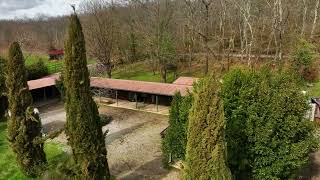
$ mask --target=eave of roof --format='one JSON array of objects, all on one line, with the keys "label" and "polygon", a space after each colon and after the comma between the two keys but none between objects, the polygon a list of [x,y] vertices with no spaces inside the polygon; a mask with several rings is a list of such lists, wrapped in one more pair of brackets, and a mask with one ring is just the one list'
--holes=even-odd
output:
[{"label": "eave of roof", "polygon": [[188,92],[192,90],[192,86],[184,85],[180,85],[164,83],[149,82],[130,80],[121,80],[117,79],[101,78],[100,78],[95,77],[91,78],[91,86],[93,87],[110,89],[119,90],[129,91],[136,92],[152,94],[168,96],[173,96],[176,92],[180,92],[183,96],[187,94]]},{"label": "eave of roof", "polygon": [[180,77],[174,81],[173,84],[180,85],[186,85],[191,86],[196,82],[198,81],[198,78],[190,77]]},{"label": "eave of roof", "polygon": [[[105,78],[93,77],[91,79],[91,87],[110,89],[127,91],[151,94],[169,96],[173,96],[176,92],[180,92],[182,96],[187,95],[188,91],[192,91],[192,86],[186,85],[173,84],[163,83],[150,82],[130,80],[125,80]],[[29,90],[33,90],[47,87],[54,86],[56,82],[59,78],[59,74],[54,74],[40,79],[28,81]]]},{"label": "eave of roof", "polygon": [[27,82],[29,87],[29,90],[33,90],[42,88],[47,87],[54,86],[56,84],[56,80],[60,79],[59,78],[59,74],[52,74],[54,75],[47,76],[39,79],[33,80],[31,80]]}]

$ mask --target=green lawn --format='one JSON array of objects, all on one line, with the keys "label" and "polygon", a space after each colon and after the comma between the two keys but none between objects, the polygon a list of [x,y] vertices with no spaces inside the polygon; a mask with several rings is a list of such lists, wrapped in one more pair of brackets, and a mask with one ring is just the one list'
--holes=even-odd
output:
[{"label": "green lawn", "polygon": [[[144,62],[137,62],[137,63],[126,65],[121,65],[116,67],[112,72],[112,78],[119,79],[125,79],[142,81],[157,82],[161,82],[161,78],[159,72],[157,71],[154,75],[151,68],[148,63]],[[197,77],[201,76],[202,71],[201,67],[197,66],[193,67],[191,71],[187,70],[188,69],[180,70],[178,72],[178,77],[181,76],[192,76]],[[167,83],[171,83],[175,80],[174,78],[174,74],[170,71],[167,75]]]},{"label": "green lawn", "polygon": [[313,87],[309,87],[308,90],[310,92],[308,92],[310,96],[315,97],[320,97],[320,81],[316,83],[315,83]]},{"label": "green lawn", "polygon": [[[63,65],[64,61],[62,60],[49,60],[48,56],[39,54],[30,54],[26,53],[24,54],[26,62],[25,60],[26,67],[27,66],[31,65],[37,62],[41,59],[44,61],[48,68],[49,72],[49,74],[51,74],[59,72],[63,69]],[[93,64],[97,62],[93,59],[88,58],[88,64]]]},{"label": "green lawn", "polygon": [[[118,65],[112,72],[112,78],[119,79],[124,79],[155,82],[162,82],[160,75],[158,71],[154,74],[148,62],[143,61],[131,64]],[[42,59],[48,68],[50,74],[61,72],[63,66],[64,60],[49,60],[47,55],[35,54],[24,53],[25,58],[26,60],[25,64],[28,66],[33,64],[39,61],[39,59]],[[195,65],[190,69],[183,69],[178,71],[178,76],[188,76],[201,77],[203,74],[203,67],[199,65]],[[171,83],[175,80],[172,72],[167,73],[167,83]],[[88,57],[88,64],[95,64],[97,60]],[[105,76],[107,75],[102,75]]]},{"label": "green lawn", "polygon": [[[14,153],[12,152],[6,139],[6,123],[1,122],[3,123],[0,123],[0,180],[26,180],[31,179],[24,176],[20,171],[16,163]],[[53,168],[54,167],[60,162],[68,157],[66,153],[61,150],[61,145],[56,143],[50,142],[45,144],[45,151],[47,156],[49,167]]]}]

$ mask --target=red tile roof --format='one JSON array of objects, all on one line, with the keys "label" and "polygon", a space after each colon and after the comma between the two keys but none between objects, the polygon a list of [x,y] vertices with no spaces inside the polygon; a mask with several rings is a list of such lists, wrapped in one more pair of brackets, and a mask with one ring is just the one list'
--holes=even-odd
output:
[{"label": "red tile roof", "polygon": [[51,50],[47,53],[50,55],[64,55],[64,50]]},{"label": "red tile roof", "polygon": [[195,83],[198,79],[199,78],[187,77],[179,77],[178,79],[173,82],[173,84],[180,85],[185,85],[192,86],[194,82]]},{"label": "red tile roof", "polygon": [[113,79],[103,78],[93,78],[95,77],[91,78],[91,86],[94,87],[111,89],[118,90],[122,90],[136,92],[144,93],[161,95],[170,96],[174,95],[175,92],[179,92],[183,95],[186,95],[188,91],[192,89],[192,86],[184,85],[169,84],[165,83],[146,82],[142,81],[126,80]]},{"label": "red tile roof", "polygon": [[[161,95],[170,96],[174,95],[174,93],[179,91],[182,95],[186,95],[188,91],[192,89],[192,86],[187,85],[171,84],[164,83],[146,82],[142,81],[126,80],[114,79],[104,78],[92,77],[91,80],[91,87],[104,88],[118,90],[130,91],[134,92],[154,94]],[[28,81],[29,89],[31,90],[38,89],[55,85],[55,81],[59,78],[59,74],[54,74],[40,79]]]},{"label": "red tile roof", "polygon": [[52,74],[54,75],[49,75],[51,76],[44,77],[40,79],[28,81],[29,90],[39,89],[42,88],[46,87],[53,86],[55,85],[55,81],[60,78],[58,77],[61,75],[57,74]]}]

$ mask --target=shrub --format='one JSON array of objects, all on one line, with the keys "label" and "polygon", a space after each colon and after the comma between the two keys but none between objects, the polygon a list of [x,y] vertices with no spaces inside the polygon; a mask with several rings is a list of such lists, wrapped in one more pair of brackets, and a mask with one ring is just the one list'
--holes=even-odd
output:
[{"label": "shrub", "polygon": [[100,117],[101,126],[103,126],[107,125],[113,120],[112,116],[101,114]]},{"label": "shrub", "polygon": [[37,62],[27,67],[27,70],[28,80],[32,80],[41,78],[48,75],[49,73],[48,67],[46,65],[42,59],[39,59]]},{"label": "shrub", "polygon": [[311,82],[315,82],[318,78],[318,73],[319,73],[315,67],[316,65],[315,60],[317,56],[315,48],[312,44],[307,41],[303,39],[300,39],[297,44],[294,50],[291,60],[291,65],[294,71],[298,73],[304,81],[305,80]]},{"label": "shrub", "polygon": [[63,75],[60,75],[59,79],[55,81],[55,86],[58,90],[60,94],[62,100],[64,100],[65,94],[65,88],[63,83],[64,79],[63,80]]},{"label": "shrub", "polygon": [[224,102],[225,114],[227,120],[226,137],[228,148],[228,161],[232,172],[237,179],[288,179],[293,178],[296,172],[303,166],[307,164],[309,158],[308,155],[318,144],[314,136],[314,125],[304,117],[306,112],[309,108],[307,99],[302,93],[296,81],[290,73],[282,72],[272,73],[268,70],[264,70],[260,72],[254,72],[242,70],[235,70],[226,75],[221,94]]},{"label": "shrub", "polygon": [[184,160],[185,156],[187,140],[187,129],[189,111],[191,107],[192,100],[192,96],[190,93],[188,96],[182,97],[180,93],[176,93],[173,98],[171,105],[169,121],[169,127],[167,128],[165,136],[162,142],[162,150],[165,157],[165,165],[173,160]]}]

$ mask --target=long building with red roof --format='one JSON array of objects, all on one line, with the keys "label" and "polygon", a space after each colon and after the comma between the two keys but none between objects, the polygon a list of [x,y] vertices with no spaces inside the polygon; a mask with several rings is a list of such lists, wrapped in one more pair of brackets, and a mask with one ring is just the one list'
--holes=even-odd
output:
[{"label": "long building with red roof", "polygon": [[[187,77],[181,77],[179,78],[171,84],[167,83],[147,82],[143,81],[129,80],[114,79],[97,77],[91,77],[91,87],[95,89],[108,90],[114,92],[111,96],[118,99],[118,98],[125,99],[133,101],[142,101],[150,103],[158,103],[169,105],[172,97],[176,92],[180,92],[182,96],[187,95],[188,91],[192,91],[192,84],[197,81],[197,78]],[[28,81],[29,90],[32,92],[34,97],[37,98],[43,96],[46,98],[52,96],[56,96],[57,92],[55,89],[56,80],[60,79],[59,78],[59,74],[54,74],[40,79]]]}]

